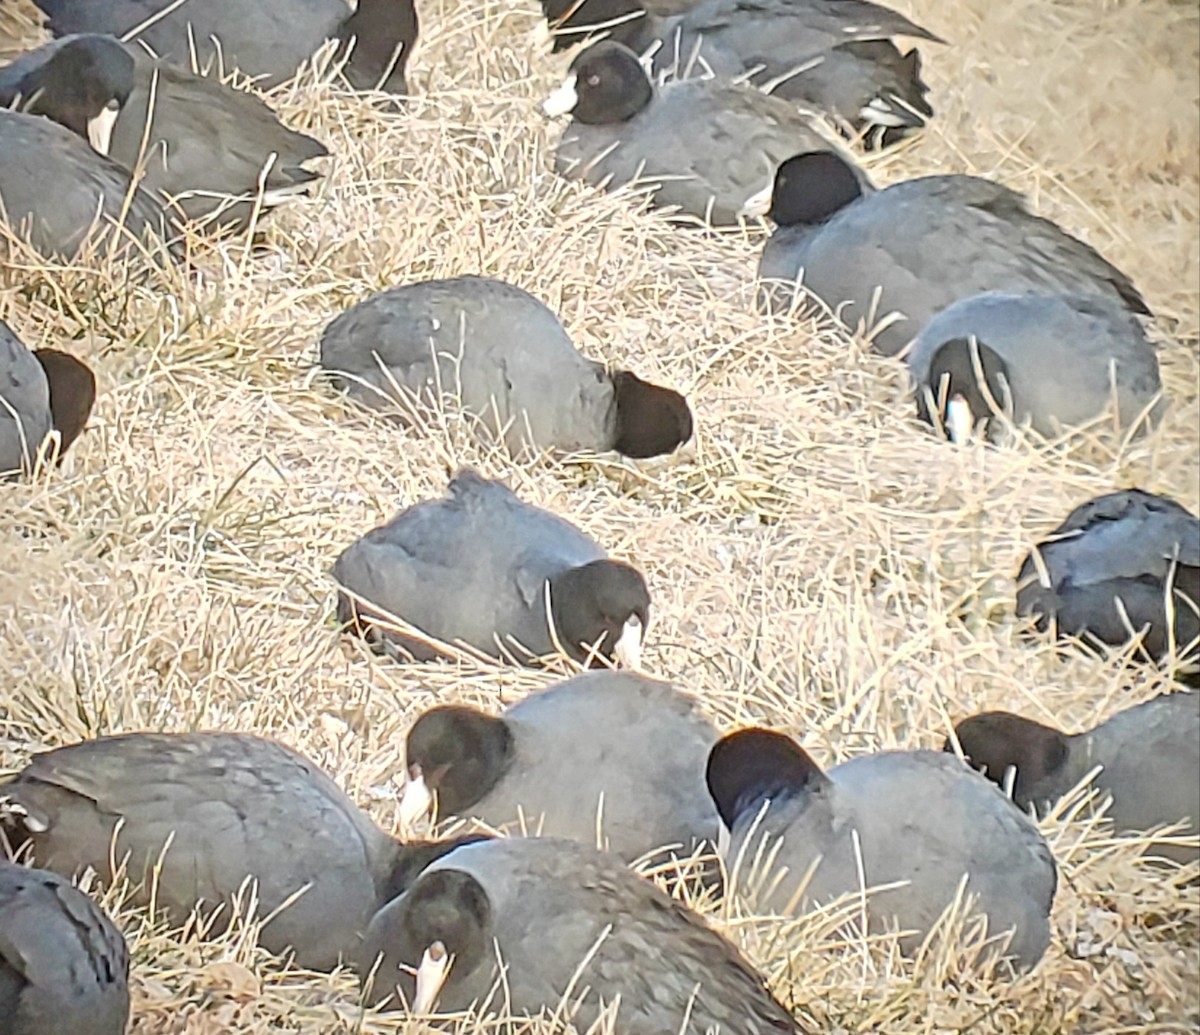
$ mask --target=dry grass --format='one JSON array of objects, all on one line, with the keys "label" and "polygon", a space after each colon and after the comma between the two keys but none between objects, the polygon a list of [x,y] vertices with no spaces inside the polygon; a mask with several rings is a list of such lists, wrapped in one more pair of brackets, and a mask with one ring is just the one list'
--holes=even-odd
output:
[{"label": "dry grass", "polygon": [[[414,715],[433,702],[460,698],[498,706],[545,680],[527,672],[387,664],[335,635],[329,567],[337,550],[405,504],[441,491],[450,468],[470,462],[575,521],[646,571],[655,601],[647,666],[697,693],[722,725],[764,722],[794,731],[826,761],[881,747],[939,745],[951,718],[982,707],[1009,707],[1077,729],[1164,689],[1164,677],[1021,639],[1011,612],[1012,576],[1025,549],[1085,496],[1135,483],[1200,505],[1197,20],[1194,4],[1076,0],[911,0],[897,5],[954,44],[926,50],[938,118],[923,139],[874,165],[881,182],[936,170],[982,172],[1030,193],[1036,207],[1086,238],[1131,274],[1161,317],[1164,377],[1176,405],[1159,431],[1132,445],[1098,435],[1086,446],[959,449],[935,441],[912,421],[898,365],[873,357],[829,325],[763,322],[749,304],[758,239],[681,233],[629,202],[558,181],[549,169],[555,134],[535,107],[566,65],[537,46],[533,0],[476,5],[423,0],[424,36],[411,68],[416,97],[399,113],[307,82],[276,97],[288,120],[326,140],[334,154],[319,195],[279,215],[253,253],[241,241],[200,253],[196,270],[131,284],[119,271],[20,264],[0,272],[0,312],[32,346],[65,344],[97,367],[102,393],[89,430],[57,473],[0,488],[0,638],[7,692],[0,700],[0,761],[15,768],[37,749],[124,729],[240,728],[275,735],[319,759],[386,825],[393,824],[401,736]],[[771,976],[781,996],[824,1032],[1185,1032],[1200,1020],[1198,896],[1086,823],[1055,819],[1044,825],[1063,866],[1052,951],[1031,976],[1004,983],[944,946],[914,965],[885,946],[839,941],[824,923],[782,925],[723,907],[712,915]],[[452,414],[420,433],[403,432],[337,399],[311,378],[319,329],[342,308],[385,285],[469,272],[497,275],[532,290],[557,309],[580,347],[685,390],[698,412],[698,441],[680,456],[644,465],[584,457],[519,465],[474,443]],[[132,912],[137,1033],[408,1031],[403,1018],[361,1014],[351,978],[284,971],[239,930],[212,944],[168,936]],[[27,3],[0,10],[0,31],[33,38]]]}]

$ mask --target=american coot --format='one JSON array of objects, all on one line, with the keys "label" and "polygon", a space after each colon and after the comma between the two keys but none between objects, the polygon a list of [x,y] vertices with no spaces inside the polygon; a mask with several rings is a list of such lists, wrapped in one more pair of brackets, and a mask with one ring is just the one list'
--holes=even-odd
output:
[{"label": "american coot", "polygon": [[162,257],[157,242],[173,236],[175,230],[162,204],[150,193],[132,185],[129,174],[117,164],[99,154],[73,132],[45,118],[0,109],[0,204],[13,233],[44,255],[69,259],[75,258],[87,240],[98,248],[126,254],[136,245],[149,249],[152,259]]},{"label": "american coot", "polygon": [[5,1035],[125,1035],[131,1007],[128,986],[129,956],[123,936],[99,906],[62,878],[50,872],[21,866],[0,858],[0,1024]]},{"label": "american coot", "polygon": [[[382,956],[369,995],[376,1002],[394,993],[418,1012],[464,1010],[477,1003],[486,1014],[490,992],[496,1009],[523,1015],[562,1008],[580,1031],[590,1030],[607,1003],[621,1035],[761,1035],[800,1032],[798,1024],[764,987],[762,980],[733,946],[651,882],[626,869],[617,858],[571,841],[511,838],[459,848],[431,865],[405,894],[378,913],[368,930],[360,965],[364,973]],[[401,967],[417,968],[415,979]]]},{"label": "american coot", "polygon": [[928,88],[921,79],[920,55],[915,49],[903,55],[891,40],[900,36],[942,43],[938,37],[896,12],[866,0],[700,0],[674,16],[657,19],[651,33],[663,43],[653,58],[656,72],[714,73],[724,78],[742,78],[780,98],[798,102],[834,116],[853,132],[878,127],[884,143],[898,139],[896,131],[922,127],[933,112],[926,98]]},{"label": "american coot", "polygon": [[276,953],[291,949],[301,966],[322,969],[336,965],[340,954],[349,954],[377,907],[398,894],[424,863],[457,843],[403,845],[382,832],[317,765],[277,742],[247,735],[216,733],[155,734],[135,733],[87,741],[38,755],[9,783],[0,787],[0,817],[30,840],[37,863],[68,878],[91,866],[105,881],[113,877],[112,864],[128,856],[126,876],[140,887],[138,901],[152,902],[179,924],[202,902],[207,913],[221,906],[227,919],[230,901],[250,878],[257,882],[257,916],[272,918],[262,927],[261,944]]},{"label": "american coot", "polygon": [[1112,645],[1126,644],[1133,634],[1145,630],[1141,646],[1155,658],[1164,657],[1173,646],[1176,657],[1195,660],[1200,627],[1200,520],[1173,500],[1135,489],[1098,496],[1074,509],[1052,535],[1025,558],[1017,577],[1017,614],[1036,617],[1039,631],[1045,632],[1053,622],[1059,634]]},{"label": "american coot", "polygon": [[4,321],[0,320],[0,475],[32,469],[43,441],[52,429],[59,434],[58,453],[60,458],[83,430],[95,399],[95,377],[87,365],[67,354],[50,348],[32,352],[21,342]]},{"label": "american coot", "polygon": [[464,706],[441,706],[424,713],[410,729],[405,749],[409,777],[400,814],[408,821],[426,813],[435,794],[439,816],[474,817],[494,827],[513,825],[523,816],[528,831],[597,844],[631,862],[661,847],[689,853],[701,840],[716,844],[717,816],[704,784],[705,759],[718,734],[689,698],[670,685],[630,673],[598,672],[583,675],[521,700],[498,717]]},{"label": "american coot", "polygon": [[[1200,693],[1177,692],[1163,695],[1121,712],[1087,732],[1071,735],[1030,719],[1005,712],[985,712],[959,722],[954,732],[968,761],[1001,786],[1011,785],[1013,798],[1022,808],[1049,806],[1082,782],[1095,769],[1100,767],[1091,784],[1108,803],[1107,815],[1119,833],[1144,832],[1166,824],[1185,823],[1181,834],[1193,837],[1200,831]],[[1200,857],[1200,849],[1160,843],[1152,845],[1151,852],[1186,864]],[[949,738],[944,750],[955,750]]]},{"label": "american coot", "polygon": [[83,33],[102,33],[122,37],[144,25],[135,37],[157,56],[191,69],[193,50],[201,68],[218,61],[225,72],[237,68],[267,88],[293,77],[298,67],[332,38],[351,48],[344,75],[355,90],[380,88],[393,93],[406,93],[405,67],[419,30],[413,0],[360,0],[353,12],[343,0],[277,0],[269,4],[256,0],[189,0],[181,5],[174,0],[34,0],[48,18],[48,27],[55,36]]},{"label": "american coot", "polygon": [[[141,48],[127,47],[108,35],[69,36],[30,53],[0,71],[0,103],[17,102],[21,110],[50,117],[88,138],[96,149],[129,170],[142,172],[141,187],[165,195],[187,219],[211,219],[215,226],[243,229],[251,218],[261,183],[263,208],[269,208],[305,191],[318,175],[303,165],[328,153],[320,142],[286,128],[263,102],[253,95],[149,58]],[[146,121],[153,106],[151,133],[146,134]]]},{"label": "american coot", "polygon": [[1021,295],[990,292],[959,300],[934,316],[921,331],[906,359],[916,387],[918,414],[931,421],[931,400],[945,421],[955,412],[952,404],[959,398],[966,406],[965,423],[989,418],[994,406],[1044,436],[1060,434],[1063,428],[1087,424],[1115,407],[1114,417],[1122,428],[1156,421],[1164,407],[1157,354],[1137,318],[1119,303],[1099,296]]},{"label": "american coot", "polygon": [[487,480],[472,470],[462,470],[450,481],[446,498],[416,504],[353,543],[336,561],[332,573],[343,589],[338,602],[338,619],[399,648],[419,661],[440,657],[436,648],[398,632],[377,627],[373,607],[402,620],[429,636],[446,642],[461,641],[492,657],[509,657],[526,664],[556,651],[546,609],[547,595],[558,641],[566,652],[583,663],[599,655],[636,668],[648,620],[649,596],[643,576],[630,565],[608,559],[602,547],[565,520],[523,502],[501,482]]},{"label": "american coot", "polygon": [[541,0],[543,11],[553,35],[553,50],[561,51],[589,38],[603,34],[605,38],[620,42],[641,53],[652,43],[660,19],[687,9],[696,0]]},{"label": "american coot", "polygon": [[578,354],[555,314],[530,294],[502,281],[474,276],[404,285],[372,296],[336,318],[324,332],[319,350],[322,367],[343,375],[336,381],[369,406],[396,405],[397,396],[423,399],[443,392],[456,400],[472,417],[501,430],[514,454],[526,449],[613,450],[638,459],[671,452],[692,434],[692,416],[685,400],[676,392],[647,383],[628,371],[610,371]]},{"label": "american coot", "polygon": [[676,206],[682,214],[716,225],[735,225],[747,200],[769,186],[778,164],[798,151],[838,147],[814,122],[787,102],[744,85],[697,79],[670,83],[656,91],[636,55],[622,44],[605,40],[576,56],[564,83],[542,106],[549,116],[571,113],[574,117],[557,144],[556,169],[565,177],[612,189],[635,181],[656,184],[653,196],[656,207]]},{"label": "american coot", "polygon": [[[823,772],[801,747],[785,736],[758,728],[728,735],[712,749],[706,778],[722,819],[732,836],[725,859],[742,886],[759,890],[759,908],[783,908],[803,889],[800,903],[823,903],[867,889],[901,885],[871,894],[866,905],[872,923],[911,932],[901,943],[908,950],[917,947],[957,896],[964,880],[967,895],[975,897],[974,912],[987,918],[987,933],[1020,967],[1034,966],[1049,944],[1049,915],[1056,886],[1056,868],[1049,848],[1034,824],[989,783],[940,751],[892,751],[858,757]],[[1012,939],[1005,947],[1003,936],[1012,931]]]},{"label": "american coot", "polygon": [[1022,197],[1000,184],[967,175],[932,176],[906,181],[877,192],[864,190],[860,172],[841,156],[827,151],[798,155],[780,165],[770,199],[765,192],[747,207],[752,212],[768,211],[778,228],[765,245],[759,267],[764,302],[770,310],[786,311],[792,303],[797,279],[803,275],[804,290],[828,304],[851,328],[861,320],[869,327],[896,311],[903,317],[878,330],[872,340],[876,349],[890,356],[902,350],[936,313],[958,300],[987,291],[1101,296],[1138,314],[1149,315],[1148,307],[1128,278],[1089,247],[1052,223],[1029,212]]}]

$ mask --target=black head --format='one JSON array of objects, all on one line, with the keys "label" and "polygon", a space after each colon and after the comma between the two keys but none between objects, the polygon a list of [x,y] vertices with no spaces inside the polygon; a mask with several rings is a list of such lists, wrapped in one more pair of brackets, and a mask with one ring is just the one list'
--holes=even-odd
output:
[{"label": "black head", "polygon": [[826,778],[818,766],[803,748],[786,736],[760,727],[736,732],[723,738],[714,745],[709,754],[706,771],[707,784],[722,821],[731,831],[739,815],[766,799],[793,795],[823,784]]},{"label": "black head", "polygon": [[855,170],[839,155],[830,151],[817,151],[798,155],[783,162],[776,171],[769,216],[779,226],[809,226],[821,224],[863,195],[863,189]]},{"label": "black head", "polygon": [[576,660],[583,662],[588,659],[588,649],[598,643],[598,653],[612,661],[617,643],[634,627],[631,620],[639,622],[641,635],[648,628],[650,600],[646,583],[640,572],[626,563],[604,559],[566,570],[550,579],[550,596],[554,622],[563,646]]},{"label": "black head", "polygon": [[575,119],[584,124],[595,125],[618,123],[631,119],[646,107],[654,97],[652,85],[636,54],[627,47],[614,41],[602,41],[578,55],[572,63],[569,70],[577,100],[571,111]]},{"label": "black head", "polygon": [[[1003,786],[1010,766],[1016,768],[1016,777],[1013,787],[1013,800],[1023,808],[1029,806],[1029,791],[1065,763],[1068,752],[1067,736],[1061,732],[1032,720],[1006,712],[996,711],[977,714],[958,723],[955,732],[965,758],[998,786]],[[948,737],[943,750],[954,751],[953,743]]]},{"label": "black head", "polygon": [[89,135],[89,123],[107,111],[114,115],[127,100],[134,86],[134,59],[115,38],[101,35],[80,35],[49,45],[49,57],[32,65],[15,88],[22,98],[21,110],[51,118],[86,139]]},{"label": "black head", "polygon": [[364,976],[381,953],[383,958],[377,973],[371,1001],[379,1001],[398,987],[405,1003],[413,1003],[415,996],[415,978],[405,967],[418,968],[427,949],[439,942],[453,959],[447,982],[448,986],[464,982],[488,955],[492,939],[493,909],[484,888],[469,874],[457,870],[442,869],[422,874],[407,892],[376,915],[370,926],[365,947],[369,958],[361,960]]},{"label": "black head", "polygon": [[628,371],[617,371],[612,375],[616,412],[616,427],[613,448],[624,456],[637,459],[649,458],[670,453],[689,440],[693,432],[693,416],[684,397],[674,390],[650,384]]},{"label": "black head", "polygon": [[380,907],[406,892],[428,867],[442,857],[460,847],[491,839],[488,835],[477,833],[440,841],[415,841],[398,845],[395,863],[379,898]]},{"label": "black head", "polygon": [[429,791],[436,794],[439,814],[443,816],[460,815],[484,797],[504,775],[510,763],[513,749],[512,736],[503,720],[464,706],[439,706],[423,714],[409,731],[406,743],[406,758],[410,776],[422,776]]},{"label": "black head", "polygon": [[61,435],[60,457],[85,428],[96,398],[96,381],[93,372],[86,364],[66,353],[52,349],[39,349],[33,353],[41,365],[48,381],[52,424]]},{"label": "black head", "polygon": [[[988,419],[995,411],[987,396],[1002,410],[1009,395],[1009,374],[1007,365],[997,352],[981,341],[957,337],[942,344],[932,358],[925,388],[940,408],[940,416],[945,423],[947,404],[958,396],[969,406],[973,421]],[[921,419],[933,424],[925,389],[918,393],[918,413]],[[983,374],[983,385],[978,377],[975,358],[978,354],[978,373]]]},{"label": "black head", "polygon": [[360,0],[355,10],[343,23],[337,38],[344,43],[355,42],[343,72],[351,86],[358,90],[379,89],[392,93],[407,93],[405,70],[418,36],[418,20],[413,0]]}]

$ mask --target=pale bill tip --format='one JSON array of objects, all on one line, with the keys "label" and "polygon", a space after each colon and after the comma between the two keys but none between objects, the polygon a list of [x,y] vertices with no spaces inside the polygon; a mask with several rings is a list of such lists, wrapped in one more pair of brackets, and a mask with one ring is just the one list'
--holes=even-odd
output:
[{"label": "pale bill tip", "polygon": [[578,101],[576,87],[577,77],[571,73],[563,83],[547,97],[542,106],[543,113],[548,117],[553,118],[570,113],[575,107]]},{"label": "pale bill tip", "polygon": [[642,639],[644,631],[642,621],[636,616],[631,616],[625,623],[621,633],[614,647],[613,656],[616,661],[621,667],[634,670],[640,668],[641,659]]},{"label": "pale bill tip", "polygon": [[400,801],[399,814],[401,833],[405,836],[409,835],[418,822],[428,814],[432,805],[432,795],[424,779],[423,774],[412,775],[406,780]]},{"label": "pale bill tip", "polygon": [[449,959],[444,944],[439,941],[430,945],[425,951],[416,974],[416,988],[412,1009],[415,1014],[432,1014],[437,997],[447,978],[449,967]]},{"label": "pale bill tip", "polygon": [[956,396],[948,403],[947,412],[946,427],[952,441],[958,444],[967,444],[970,440],[974,424],[973,416],[969,403],[960,396]]},{"label": "pale bill tip", "polygon": [[769,183],[766,187],[750,196],[742,206],[741,213],[744,217],[750,218],[765,217],[770,211],[773,189],[773,183]]},{"label": "pale bill tip", "polygon": [[110,153],[112,136],[116,122],[120,112],[117,102],[112,101],[98,114],[88,121],[87,126],[88,140],[95,151],[106,156]]}]

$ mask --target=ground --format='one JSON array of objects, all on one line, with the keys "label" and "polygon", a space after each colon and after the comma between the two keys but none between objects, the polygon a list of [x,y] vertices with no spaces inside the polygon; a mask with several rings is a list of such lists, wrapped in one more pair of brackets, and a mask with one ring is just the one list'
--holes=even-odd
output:
[{"label": "ground", "polygon": [[[393,665],[338,637],[329,567],[342,547],[410,502],[440,493],[451,470],[468,463],[573,520],[647,573],[654,603],[645,665],[697,694],[723,728],[761,722],[795,733],[823,763],[876,748],[939,746],[952,719],[984,707],[1015,709],[1075,731],[1166,689],[1166,676],[1024,638],[1012,613],[1012,578],[1027,548],[1087,496],[1131,484],[1172,495],[1195,512],[1200,501],[1197,8],[1164,0],[902,0],[896,5],[949,42],[922,46],[937,117],[924,136],[869,166],[880,184],[931,171],[986,174],[1029,194],[1033,207],[1084,238],[1132,276],[1156,313],[1165,385],[1175,404],[1157,432],[1129,444],[1098,433],[1086,445],[953,448],[915,424],[899,364],[876,358],[828,321],[763,320],[751,306],[758,236],[682,233],[626,196],[606,196],[556,179],[550,158],[558,131],[537,109],[568,63],[540,43],[534,0],[472,4],[423,0],[421,41],[409,69],[414,98],[398,113],[305,79],[273,99],[289,123],[323,138],[333,152],[322,187],[265,226],[260,249],[236,241],[202,254],[196,270],[129,280],[119,272],[19,262],[0,270],[0,312],[31,346],[65,346],[97,367],[101,394],[89,428],[60,471],[0,489],[0,651],[7,688],[0,702],[0,764],[16,769],[36,750],[119,730],[211,728],[269,733],[315,757],[385,826],[394,829],[404,730],[432,702],[466,700],[497,707],[552,678],[513,670]],[[833,940],[822,923],[792,924],[710,908],[710,920],[745,948],[783,998],[820,1032],[1185,1033],[1200,1021],[1198,895],[1093,825],[1055,816],[1043,825],[1062,866],[1051,952],[1030,975],[1008,983],[940,948],[914,965],[881,946]],[[406,432],[341,400],[312,374],[321,327],[346,306],[387,285],[470,272],[499,276],[534,292],[559,312],[580,349],[685,391],[698,416],[696,443],[669,459],[635,465],[607,457],[519,463],[472,440],[455,416]],[[211,945],[167,935],[134,910],[121,913],[134,955],[135,1033],[408,1031],[404,1019],[361,1012],[352,978],[288,972],[238,931]],[[37,40],[27,0],[5,0],[0,33]]]}]

